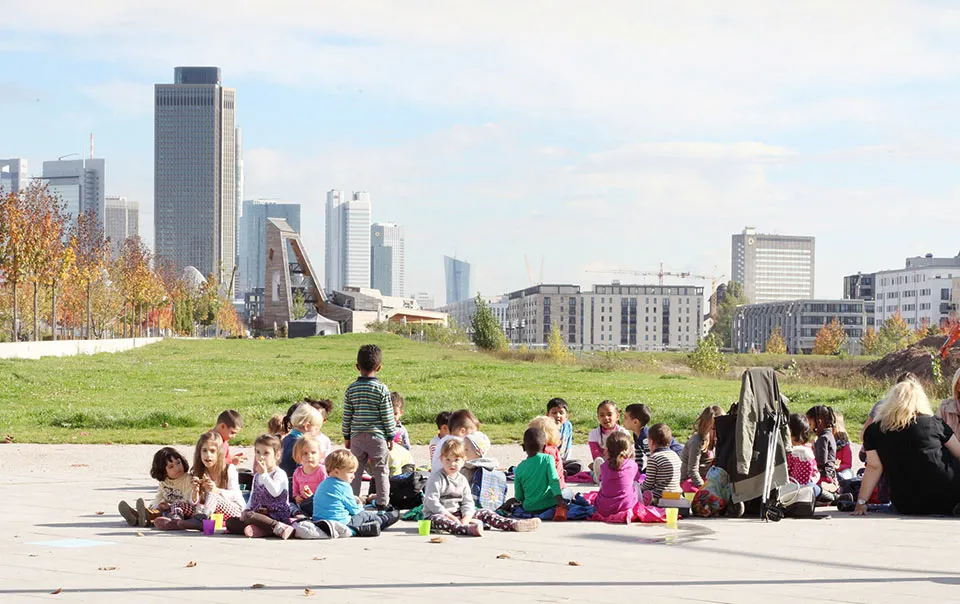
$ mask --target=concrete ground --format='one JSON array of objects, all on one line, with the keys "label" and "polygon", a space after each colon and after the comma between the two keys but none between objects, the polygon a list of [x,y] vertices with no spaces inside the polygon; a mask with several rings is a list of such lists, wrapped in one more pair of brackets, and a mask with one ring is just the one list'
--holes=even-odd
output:
[{"label": "concrete ground", "polygon": [[[483,538],[449,537],[437,545],[418,535],[414,523],[400,523],[375,540],[357,538],[334,541],[288,541],[156,531],[128,527],[115,510],[119,499],[151,498],[156,487],[148,475],[153,446],[17,445],[0,445],[0,601],[142,602],[181,601],[224,602],[267,601],[309,598],[339,602],[431,601],[484,602],[621,602],[631,600],[745,603],[797,599],[821,602],[960,602],[960,521],[944,518],[916,518],[876,515],[860,518],[834,512],[821,520],[787,520],[774,524],[752,519],[681,520],[676,530],[662,525],[614,526],[588,522],[546,523],[537,533],[509,534],[489,530]],[[495,447],[494,452],[505,464],[521,458],[518,445]],[[416,451],[418,461],[427,457],[422,447]]]}]

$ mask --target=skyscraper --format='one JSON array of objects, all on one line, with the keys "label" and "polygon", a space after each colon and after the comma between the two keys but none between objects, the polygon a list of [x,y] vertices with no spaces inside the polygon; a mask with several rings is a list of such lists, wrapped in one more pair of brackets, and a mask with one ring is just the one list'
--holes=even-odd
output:
[{"label": "skyscraper", "polygon": [[[236,260],[238,267],[240,263],[240,255],[241,221],[243,214],[243,189],[244,185],[243,174],[242,143],[241,127],[236,127],[235,132],[235,200],[236,206],[235,225],[236,225],[234,242],[236,250]],[[300,227],[296,227],[298,231]]]},{"label": "skyscraper", "polygon": [[11,159],[0,159],[0,188],[5,193],[18,193],[21,189],[26,187],[29,181],[27,166],[27,160],[18,158]]},{"label": "skyscraper", "polygon": [[275,200],[257,199],[244,201],[242,205],[242,217],[240,221],[240,250],[235,292],[240,295],[251,292],[257,288],[265,287],[266,240],[267,222],[268,218],[278,218],[286,220],[290,227],[299,233],[300,229],[301,208],[299,204]]},{"label": "skyscraper", "polygon": [[105,161],[101,159],[82,159],[78,160],[43,161],[43,174],[42,179],[52,194],[60,196],[65,205],[65,210],[75,224],[79,214],[93,209],[102,224],[104,219],[105,203]]},{"label": "skyscraper", "polygon": [[405,258],[404,253],[404,236],[402,227],[391,223],[374,223],[371,228],[371,287],[388,296],[404,296],[404,289]]},{"label": "skyscraper", "polygon": [[130,201],[123,197],[105,197],[104,222],[104,235],[110,239],[110,251],[113,258],[117,258],[125,240],[139,235],[139,203],[135,201]]},{"label": "skyscraper", "polygon": [[446,305],[464,300],[470,296],[470,264],[464,261],[449,257],[444,255],[445,278],[446,286]]},{"label": "skyscraper", "polygon": [[327,193],[326,216],[325,266],[325,289],[330,292],[349,286],[361,288],[370,287],[371,216],[371,204],[369,194],[365,192],[355,192],[349,200],[342,191],[332,190]]},{"label": "skyscraper", "polygon": [[752,303],[759,303],[814,298],[815,238],[806,236],[786,236],[757,233],[755,229],[748,227],[740,234],[732,235],[732,279],[742,284],[745,297]]},{"label": "skyscraper", "polygon": [[222,87],[219,67],[176,67],[174,84],[156,84],[155,89],[155,183],[154,204],[156,255],[162,261],[172,262],[177,267],[194,266],[203,274],[216,274],[224,283],[230,280],[236,256],[236,165],[235,90]]}]

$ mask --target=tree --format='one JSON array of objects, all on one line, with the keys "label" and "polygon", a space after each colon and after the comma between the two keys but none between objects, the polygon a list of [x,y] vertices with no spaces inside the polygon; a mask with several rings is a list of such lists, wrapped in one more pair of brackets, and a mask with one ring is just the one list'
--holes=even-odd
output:
[{"label": "tree", "polygon": [[731,343],[732,322],[734,313],[738,305],[748,304],[748,301],[743,293],[742,285],[736,281],[729,281],[721,300],[718,302],[718,306],[716,322],[711,331],[716,337],[717,342],[720,347],[729,347]]},{"label": "tree", "polygon": [[471,320],[473,334],[472,338],[475,345],[482,350],[499,351],[507,348],[507,341],[501,325],[489,307],[478,293],[476,300],[476,310]]},{"label": "tree", "polygon": [[50,323],[52,331],[52,338],[56,340],[56,325],[57,321],[56,310],[56,289],[60,282],[66,277],[73,262],[73,252],[68,243],[69,234],[67,225],[69,218],[65,213],[65,205],[59,197],[50,194],[48,188],[44,187],[28,191],[36,197],[32,200],[35,208],[34,222],[36,251],[33,257],[34,264],[31,279],[33,284],[34,320],[34,339],[39,340],[38,293],[41,286],[49,285],[51,289],[51,308]]},{"label": "tree", "polygon": [[824,324],[817,333],[813,349],[813,354],[822,355],[835,355],[841,352],[847,340],[847,336],[845,331],[836,316],[829,324]]},{"label": "tree", "polygon": [[772,331],[766,343],[766,352],[773,354],[786,354],[786,345],[785,340],[782,334],[781,328],[778,324]]},{"label": "tree", "polygon": [[91,209],[77,216],[77,224],[75,233],[71,240],[77,276],[83,284],[86,291],[86,337],[91,339],[92,319],[92,310],[91,291],[93,283],[101,277],[101,273],[105,266],[109,250],[110,240],[104,236],[104,232],[95,210]]},{"label": "tree", "polygon": [[571,359],[572,355],[563,340],[563,338],[558,322],[553,322],[548,340],[548,354],[550,358],[557,362],[565,362]]},{"label": "tree", "polygon": [[[18,287],[29,276],[32,230],[32,222],[24,190],[19,193],[9,193],[0,198],[0,269],[4,282],[11,284],[12,296],[12,340],[17,342],[19,329],[19,310]],[[30,187],[40,186],[35,182]]]},{"label": "tree", "polygon": [[304,294],[298,289],[294,294],[291,315],[291,319],[296,320],[301,319],[307,315],[308,311],[305,300]]},{"label": "tree", "polygon": [[861,346],[864,354],[871,355],[877,354],[880,346],[880,337],[876,330],[872,327],[867,327],[860,341]]},{"label": "tree", "polygon": [[900,350],[907,347],[911,331],[908,325],[903,319],[899,312],[897,312],[882,323],[879,332],[880,346],[878,352],[884,354]]},{"label": "tree", "polygon": [[691,368],[698,373],[714,375],[723,375],[727,370],[728,366],[725,356],[720,351],[718,345],[717,337],[711,333],[699,341],[696,350],[688,355],[688,361]]}]

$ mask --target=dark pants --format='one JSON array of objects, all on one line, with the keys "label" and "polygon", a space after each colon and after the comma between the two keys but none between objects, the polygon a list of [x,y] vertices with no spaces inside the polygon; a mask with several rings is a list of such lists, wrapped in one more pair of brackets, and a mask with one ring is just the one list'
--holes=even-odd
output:
[{"label": "dark pants", "polygon": [[383,530],[391,524],[388,516],[368,511],[362,511],[357,514],[352,516],[347,523],[347,526],[355,530],[364,524],[372,522],[378,522]]},{"label": "dark pants", "polygon": [[228,532],[235,534],[243,534],[244,528],[248,525],[253,525],[272,532],[279,522],[265,515],[247,510],[249,511],[244,511],[240,518],[230,518],[225,521],[225,526]]},{"label": "dark pants", "polygon": [[302,512],[309,518],[312,518],[313,514],[313,507],[314,497],[312,496],[297,504]]}]

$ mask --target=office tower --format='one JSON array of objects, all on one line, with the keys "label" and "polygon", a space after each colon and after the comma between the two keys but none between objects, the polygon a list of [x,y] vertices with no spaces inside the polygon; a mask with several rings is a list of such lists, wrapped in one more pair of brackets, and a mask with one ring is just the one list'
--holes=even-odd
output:
[{"label": "office tower", "polygon": [[404,245],[404,236],[402,227],[391,223],[374,223],[371,228],[371,280],[370,287],[379,290],[384,296],[395,296],[402,297],[404,293],[404,278],[405,268]]},{"label": "office tower", "polygon": [[[235,201],[236,205],[235,220],[235,236],[234,240],[236,251],[236,261],[239,266],[241,221],[243,214],[243,189],[244,185],[243,174],[242,141],[241,128],[236,126],[235,133]],[[300,227],[296,227],[298,231]]]},{"label": "office tower", "polygon": [[325,269],[325,289],[330,292],[347,287],[367,288],[370,284],[370,265],[371,205],[369,193],[356,191],[349,200],[343,191],[332,190],[327,193],[326,214]]},{"label": "office tower", "polygon": [[110,250],[112,258],[117,258],[126,239],[139,235],[139,203],[135,201],[130,201],[123,197],[105,197],[104,222],[104,235],[110,239]]},{"label": "office tower", "polygon": [[154,207],[156,254],[160,262],[169,262],[178,267],[195,266],[203,275],[214,274],[223,282],[229,282],[235,264],[236,208],[236,167],[235,90],[221,86],[220,69],[216,67],[176,67],[174,84],[156,84],[155,89],[155,182]]},{"label": "office tower", "polygon": [[748,227],[740,234],[732,235],[732,279],[742,284],[745,297],[752,303],[812,298],[814,294],[815,237],[787,236],[757,233],[755,229]]},{"label": "office tower", "polygon": [[72,222],[76,224],[77,216],[93,208],[101,224],[104,219],[104,207],[105,203],[104,184],[105,161],[101,159],[81,159],[77,160],[43,161],[43,180],[51,194],[60,196],[65,206],[65,212],[70,215]]},{"label": "office tower", "polygon": [[445,280],[446,284],[446,304],[451,304],[465,299],[470,297],[470,264],[464,261],[444,255]]},{"label": "office tower", "polygon": [[0,159],[0,189],[4,193],[17,193],[28,185],[29,179],[27,168],[27,160],[18,158]]},{"label": "office tower", "polygon": [[300,230],[301,209],[299,204],[275,200],[257,199],[244,201],[242,205],[242,216],[240,220],[240,249],[235,289],[236,294],[240,296],[265,286],[266,238],[268,218],[284,219],[298,234]]}]

